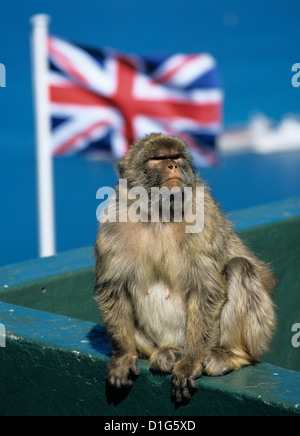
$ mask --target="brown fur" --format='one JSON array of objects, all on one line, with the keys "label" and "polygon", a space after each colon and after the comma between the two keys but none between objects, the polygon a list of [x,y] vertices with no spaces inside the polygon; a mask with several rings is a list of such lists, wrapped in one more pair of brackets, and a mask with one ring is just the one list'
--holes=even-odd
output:
[{"label": "brown fur", "polygon": [[[185,229],[186,222],[149,223],[106,223],[101,226],[96,243],[97,262],[96,267],[97,282],[95,293],[103,319],[111,339],[113,355],[109,368],[108,381],[116,387],[131,385],[130,372],[137,375],[137,357],[148,359],[152,369],[173,374],[173,391],[176,401],[190,398],[191,391],[198,387],[194,380],[204,373],[213,376],[221,375],[258,361],[268,346],[274,328],[275,320],[271,292],[275,285],[275,281],[267,266],[245,247],[210,195],[208,188],[195,174],[186,145],[181,139],[159,135],[150,135],[132,146],[126,157],[119,164],[120,176],[128,180],[128,187],[143,185],[148,190],[153,186],[161,186],[163,182],[169,187],[178,186],[205,187],[204,213],[205,221],[203,232],[196,234],[186,234]],[[175,175],[178,180],[166,181],[168,175]],[[118,199],[126,193],[118,192]],[[164,157],[153,161],[153,157]]]}]

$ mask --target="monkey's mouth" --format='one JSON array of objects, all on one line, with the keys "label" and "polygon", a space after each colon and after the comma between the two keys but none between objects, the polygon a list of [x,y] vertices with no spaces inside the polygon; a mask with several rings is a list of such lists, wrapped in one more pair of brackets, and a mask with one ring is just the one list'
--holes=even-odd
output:
[{"label": "monkey's mouth", "polygon": [[184,183],[183,179],[177,177],[173,177],[171,178],[166,179],[168,180],[163,181],[162,186],[168,185],[168,186],[172,185],[173,187],[178,186],[182,187],[184,184]]}]

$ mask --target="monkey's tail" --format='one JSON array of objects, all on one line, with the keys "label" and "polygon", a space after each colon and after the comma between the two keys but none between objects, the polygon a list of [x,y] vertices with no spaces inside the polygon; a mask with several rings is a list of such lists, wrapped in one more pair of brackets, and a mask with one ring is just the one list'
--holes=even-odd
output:
[{"label": "monkey's tail", "polygon": [[225,269],[225,275],[227,279],[228,300],[223,309],[221,317],[221,347],[229,350],[238,357],[244,359],[249,359],[251,363],[260,360],[261,356],[268,348],[275,326],[275,316],[274,305],[270,296],[270,290],[265,288],[265,281],[257,267],[246,258],[237,257],[229,261]]}]

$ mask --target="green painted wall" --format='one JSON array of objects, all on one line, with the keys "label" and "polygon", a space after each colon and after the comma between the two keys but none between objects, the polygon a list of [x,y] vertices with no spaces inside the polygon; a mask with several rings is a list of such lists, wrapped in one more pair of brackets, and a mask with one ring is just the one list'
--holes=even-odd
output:
[{"label": "green painted wall", "polygon": [[[293,325],[300,322],[300,216],[240,231],[240,234],[247,245],[264,260],[270,263],[280,282],[275,294],[277,309],[278,326],[270,352],[263,359],[269,362],[290,369],[300,371],[300,348],[292,348],[291,341],[293,335],[291,331]],[[96,323],[101,322],[97,309],[92,297],[94,285],[93,266],[71,270],[71,266],[76,267],[71,256],[64,262],[62,256],[59,274],[51,275],[44,274],[35,280],[19,283],[13,275],[20,276],[13,267],[9,274],[11,281],[8,288],[0,287],[0,297],[1,301],[72,317]],[[85,256],[92,249],[83,251]]]},{"label": "green painted wall", "polygon": [[274,272],[279,280],[279,284],[275,292],[274,296],[277,308],[277,316],[278,324],[270,352],[264,356],[264,360],[276,365],[295,370],[300,371],[300,348],[294,348],[291,342],[294,334],[291,330],[293,325],[300,322],[300,218],[297,217],[241,231],[241,235],[247,245],[256,253],[271,265]]},{"label": "green painted wall", "polygon": [[171,376],[161,376],[150,373],[148,362],[139,361],[141,374],[129,392],[117,392],[110,389],[105,381],[110,352],[109,340],[100,321],[97,309],[92,297],[94,284],[92,247],[76,250],[45,259],[37,259],[21,264],[0,268],[0,321],[6,328],[6,348],[0,348],[0,416],[38,415],[89,416],[196,416],[223,415],[276,416],[281,415],[300,416],[300,348],[292,347],[292,326],[300,321],[300,198],[235,213],[232,220],[238,223],[239,233],[247,245],[264,260],[270,263],[280,282],[274,296],[277,307],[278,324],[270,352],[263,357],[265,362],[222,377],[215,378],[203,377],[199,380],[199,390],[188,405],[179,407],[171,402]]},{"label": "green painted wall", "polygon": [[286,370],[264,363],[221,377],[212,378],[203,376],[199,381],[199,389],[188,404],[178,406],[171,401],[171,377],[151,373],[147,362],[139,361],[140,375],[133,385],[131,391],[117,391],[106,386],[106,372],[109,356],[108,338],[103,330],[91,323],[18,306],[0,303],[0,318],[7,328],[7,348],[0,348],[0,416],[123,416],[222,416],[226,415],[243,416],[300,416],[300,373]]}]

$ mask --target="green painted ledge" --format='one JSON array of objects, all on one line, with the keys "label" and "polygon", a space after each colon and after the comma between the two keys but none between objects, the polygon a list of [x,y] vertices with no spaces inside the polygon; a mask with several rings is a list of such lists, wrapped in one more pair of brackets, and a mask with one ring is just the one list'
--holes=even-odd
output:
[{"label": "green painted ledge", "polygon": [[300,415],[300,349],[293,348],[291,328],[294,323],[300,322],[300,295],[299,291],[300,275],[300,198],[231,214],[231,219],[236,223],[242,237],[258,254],[271,263],[281,281],[275,297],[278,308],[278,328],[270,351],[264,360],[271,363],[262,363],[219,378],[202,377],[199,382],[199,390],[188,405],[177,407],[171,401],[171,377],[155,375],[150,372],[147,362],[140,361],[141,374],[128,394],[117,394],[106,387],[105,377],[110,351],[109,343],[104,328],[99,324],[99,317],[92,298],[93,284],[93,262],[91,248],[77,250],[46,259],[40,259],[0,268],[0,322],[6,327],[6,348],[0,348],[0,415],[55,415],[146,416],[265,415]]},{"label": "green painted ledge", "polygon": [[177,408],[170,402],[171,376],[151,375],[147,362],[140,361],[141,374],[128,394],[118,396],[106,389],[105,376],[109,356],[109,345],[104,329],[91,323],[18,306],[0,303],[1,320],[7,327],[7,347],[0,349],[0,415],[67,415],[144,416],[194,416],[219,415],[300,415],[300,373],[290,371],[264,363],[218,378],[203,377],[199,382],[199,390],[188,405]]}]

